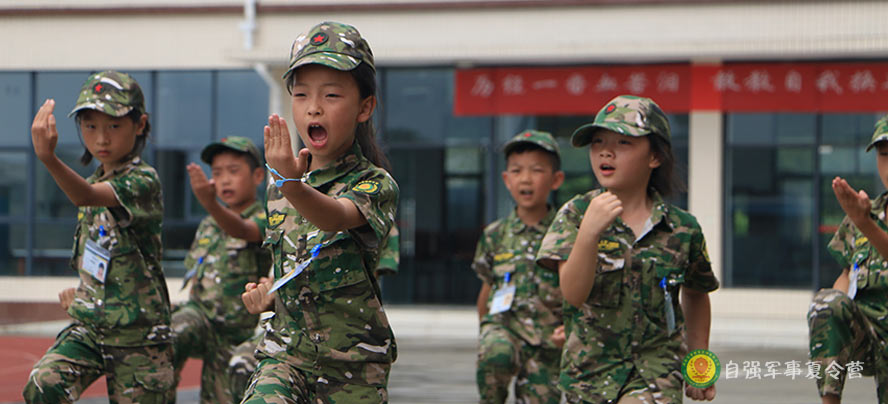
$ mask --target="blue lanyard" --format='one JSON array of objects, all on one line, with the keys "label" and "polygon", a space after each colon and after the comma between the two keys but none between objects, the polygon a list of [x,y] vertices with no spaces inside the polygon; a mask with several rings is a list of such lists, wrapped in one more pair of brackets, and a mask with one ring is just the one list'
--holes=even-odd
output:
[{"label": "blue lanyard", "polygon": [[265,165],[270,172],[274,175],[280,178],[274,182],[276,187],[280,188],[287,182],[292,181],[297,182],[301,182],[306,183],[304,178],[295,179],[287,178],[281,175],[278,171],[271,167],[266,163]]}]

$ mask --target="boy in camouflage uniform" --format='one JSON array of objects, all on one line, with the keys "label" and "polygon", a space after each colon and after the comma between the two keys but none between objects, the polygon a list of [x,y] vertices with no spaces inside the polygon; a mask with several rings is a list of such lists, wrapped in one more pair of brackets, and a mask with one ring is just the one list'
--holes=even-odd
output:
[{"label": "boy in camouflage uniform", "polygon": [[[232,395],[237,403],[242,400],[244,391],[252,374],[255,370],[258,363],[255,352],[257,346],[264,336],[264,328],[260,319],[260,324],[257,328],[254,336],[236,347],[229,362],[229,370]],[[374,272],[377,279],[384,275],[395,275],[398,271],[400,256],[398,231],[397,226],[393,224],[382,250],[378,266]],[[273,310],[273,299],[269,299],[262,311]],[[265,283],[271,288],[271,281],[267,278],[262,278],[259,283]]]},{"label": "boy in camouflage uniform", "polygon": [[160,183],[155,170],[139,158],[150,129],[142,92],[135,80],[123,73],[107,71],[89,76],[70,115],[75,115],[86,150],[80,161],[87,165],[94,158],[101,163],[94,173],[85,180],[58,159],[54,152],[58,137],[53,114],[54,100],[48,100],[39,110],[32,126],[32,138],[36,156],[46,167],[58,185],[79,209],[70,264],[81,279],[72,299],[60,296],[73,323],[60,332],[54,344],[33,368],[22,395],[27,403],[69,403],[75,401],[88,386],[102,375],[106,376],[110,402],[166,403],[174,399],[169,297],[161,265],[161,226],[163,211]]},{"label": "boy in camouflage uniform", "polygon": [[[888,225],[885,220],[888,207],[888,191],[871,202],[864,191],[855,192],[844,179],[837,177],[832,182],[834,193],[846,215],[828,246],[829,251],[844,269],[831,289],[822,289],[814,297],[808,313],[810,359],[821,366],[815,382],[823,403],[840,403],[846,372],[856,366],[862,375],[875,375],[879,403],[888,403],[888,323],[888,301],[885,294],[888,289],[888,246]],[[873,138],[865,150],[878,149],[877,161],[878,175],[884,185],[888,187],[888,115],[876,122]]]},{"label": "boy in camouflage uniform", "polygon": [[[567,336],[561,362],[560,386],[570,403],[682,403],[682,359],[690,349],[707,349],[710,321],[708,292],[716,290],[718,283],[712,272],[702,231],[694,216],[664,201],[660,194],[668,194],[673,187],[669,123],[663,111],[650,99],[632,96],[618,96],[599,111],[593,122],[580,127],[571,135],[574,147],[589,146],[590,161],[597,180],[604,187],[573,198],[561,207],[543,240],[537,256],[539,263],[559,272],[561,290],[567,302],[565,324]],[[696,400],[715,398],[715,385],[703,390],[688,386],[684,393]]]},{"label": "boy in camouflage uniform", "polygon": [[[480,324],[480,339],[476,379],[482,403],[503,404],[507,397],[509,384],[516,377],[515,394],[518,403],[559,403],[561,394],[556,388],[559,365],[560,348],[564,338],[553,337],[557,328],[562,337],[562,297],[558,287],[558,273],[535,264],[535,255],[542,239],[555,214],[555,210],[547,202],[550,192],[557,189],[564,180],[557,143],[549,133],[532,130],[528,130],[518,134],[505,144],[506,169],[502,174],[503,180],[517,206],[508,216],[492,223],[486,227],[478,243],[472,267],[483,283],[477,302]],[[512,301],[502,305],[500,295]]]},{"label": "boy in camouflage uniform", "polygon": [[[254,143],[245,137],[230,136],[204,147],[200,159],[211,166],[212,179],[208,181],[201,168],[192,162],[188,167],[192,188],[198,200],[210,214],[201,221],[185,261],[186,273],[184,287],[191,282],[190,300],[173,311],[172,325],[175,336],[174,357],[177,385],[183,367],[189,357],[202,359],[202,367],[200,397],[202,403],[234,403],[229,386],[228,363],[235,347],[249,337],[258,317],[248,312],[240,298],[245,285],[268,273],[271,263],[269,253],[260,247],[267,221],[262,203],[256,199],[256,188],[264,182],[265,170],[260,166],[261,157]],[[225,207],[217,201],[217,197],[224,203]]]}]

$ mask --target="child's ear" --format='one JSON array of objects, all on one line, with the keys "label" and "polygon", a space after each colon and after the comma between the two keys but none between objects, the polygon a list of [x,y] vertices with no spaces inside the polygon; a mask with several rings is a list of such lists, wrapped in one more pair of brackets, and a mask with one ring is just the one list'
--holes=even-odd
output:
[{"label": "child's ear", "polygon": [[659,167],[662,163],[660,159],[659,153],[651,153],[651,157],[649,163],[649,168],[654,169]]},{"label": "child's ear", "polygon": [[148,119],[148,115],[146,114],[142,114],[137,125],[137,136],[141,136],[144,135],[144,132],[147,125]]},{"label": "child's ear", "polygon": [[565,179],[565,175],[563,171],[559,170],[555,172],[553,176],[553,180],[551,186],[551,190],[554,191],[558,189],[563,183]]},{"label": "child's ear", "polygon": [[262,167],[257,167],[253,169],[252,176],[252,180],[255,186],[258,186],[264,184],[265,180],[265,169]]},{"label": "child's ear", "polygon": [[375,96],[371,95],[361,100],[360,105],[360,109],[359,113],[357,117],[357,122],[362,123],[367,121],[371,118],[376,107],[377,101]]}]

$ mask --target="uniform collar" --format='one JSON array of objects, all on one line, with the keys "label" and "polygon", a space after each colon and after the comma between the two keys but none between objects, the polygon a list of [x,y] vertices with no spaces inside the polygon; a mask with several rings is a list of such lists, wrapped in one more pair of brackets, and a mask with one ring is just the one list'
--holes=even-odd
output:
[{"label": "uniform collar", "polygon": [[98,181],[106,180],[106,179],[114,177],[122,173],[129,171],[133,167],[141,163],[141,158],[138,156],[134,156],[124,163],[119,166],[115,169],[108,173],[104,172],[103,165],[99,164],[99,165],[93,175]]},{"label": "uniform collar", "polygon": [[877,218],[881,221],[885,221],[885,208],[888,203],[888,191],[881,193],[876,199],[874,199],[871,204],[871,215]]},{"label": "uniform collar", "polygon": [[240,215],[243,218],[248,218],[260,210],[264,210],[264,208],[261,202],[257,200],[241,212]]},{"label": "uniform collar", "polygon": [[[674,230],[675,224],[668,220],[669,212],[670,214],[669,206],[663,199],[657,190],[651,189],[652,208],[651,213],[650,220],[652,228],[657,226],[660,222],[664,222],[670,230]],[[590,194],[589,200],[590,200],[606,191],[606,188],[600,188]]]},{"label": "uniform collar", "polygon": [[356,140],[350,149],[336,160],[325,166],[314,170],[306,174],[306,183],[311,186],[316,188],[323,185],[334,181],[351,171],[355,167],[363,160],[365,159],[361,151],[359,144]]},{"label": "uniform collar", "polygon": [[530,229],[539,232],[545,233],[554,218],[556,214],[556,210],[551,207],[552,206],[547,205],[547,213],[536,225],[530,226],[524,223],[517,214],[517,207],[512,210],[506,220],[513,232],[513,233],[518,234]]}]

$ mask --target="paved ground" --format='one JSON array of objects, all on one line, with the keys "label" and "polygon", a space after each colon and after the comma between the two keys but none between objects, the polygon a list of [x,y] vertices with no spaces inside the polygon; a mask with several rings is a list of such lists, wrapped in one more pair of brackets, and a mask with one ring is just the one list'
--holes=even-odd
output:
[{"label": "paved ground", "polygon": [[[397,307],[389,310],[393,326],[399,338],[399,358],[392,370],[389,388],[391,404],[473,403],[478,401],[474,380],[474,368],[477,331],[472,308]],[[780,327],[750,320],[714,321],[712,350],[720,357],[723,367],[715,403],[736,404],[765,403],[796,404],[818,402],[813,381],[800,376],[794,380],[783,374],[789,361],[799,361],[803,367],[807,357],[803,330],[804,322],[783,322]],[[62,323],[49,323],[41,325],[0,326],[0,345],[0,353],[7,352],[0,360],[6,370],[0,371],[0,392],[19,392],[31,366],[52,341],[52,336]],[[844,401],[848,403],[876,403],[875,386],[871,378],[849,380]],[[762,377],[767,373],[766,362],[779,362],[780,375],[747,380],[743,369],[744,361],[759,361]],[[197,403],[196,379],[192,379],[179,389],[178,404]],[[36,353],[28,353],[23,347],[8,347],[12,338],[31,340],[30,345],[39,347]],[[727,378],[724,365],[733,362],[740,366],[735,377]],[[81,399],[80,403],[106,403],[108,399],[94,396]],[[16,393],[12,397],[0,395],[0,402],[19,402],[21,396]],[[16,363],[8,355],[10,350],[17,352]],[[25,376],[14,377],[14,369]]]}]

